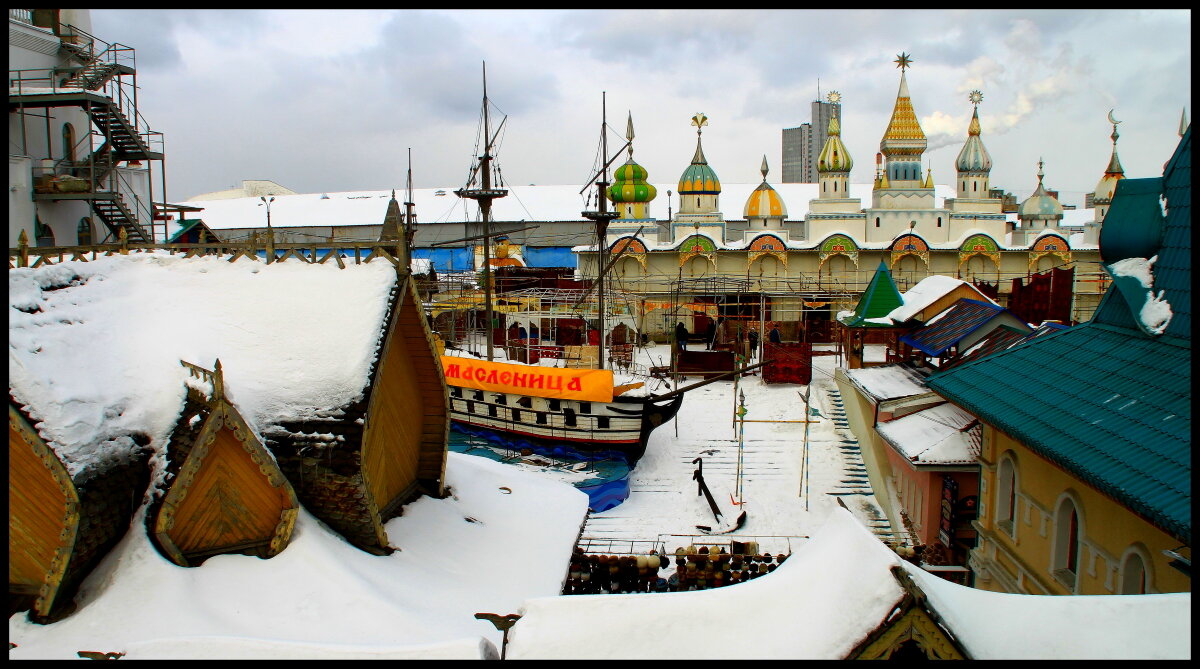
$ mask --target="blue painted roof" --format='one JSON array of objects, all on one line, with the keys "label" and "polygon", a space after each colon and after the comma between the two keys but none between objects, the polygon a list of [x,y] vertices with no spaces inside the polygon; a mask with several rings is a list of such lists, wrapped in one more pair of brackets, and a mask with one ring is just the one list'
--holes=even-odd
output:
[{"label": "blue painted roof", "polygon": [[966,298],[962,298],[935,320],[900,337],[901,341],[933,357],[939,356],[970,334],[1005,311],[1001,306]]}]

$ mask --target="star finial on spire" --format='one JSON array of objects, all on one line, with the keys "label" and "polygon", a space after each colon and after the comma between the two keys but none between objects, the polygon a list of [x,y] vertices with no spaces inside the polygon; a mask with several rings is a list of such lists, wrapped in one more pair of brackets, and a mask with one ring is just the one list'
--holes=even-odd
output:
[{"label": "star finial on spire", "polygon": [[981,102],[983,98],[982,92],[976,89],[971,91],[969,95],[969,100],[973,105],[978,106]]},{"label": "star finial on spire", "polygon": [[828,93],[827,98],[828,103],[833,104],[840,104],[841,100],[841,95],[839,91],[833,90]]},{"label": "star finial on spire", "polygon": [[909,55],[909,54],[902,52],[895,61],[902,70],[902,74],[905,69],[911,65],[912,60]]},{"label": "star finial on spire", "polygon": [[700,135],[702,127],[708,125],[708,120],[706,115],[701,112],[697,112],[692,118],[691,124],[697,127],[697,133]]}]

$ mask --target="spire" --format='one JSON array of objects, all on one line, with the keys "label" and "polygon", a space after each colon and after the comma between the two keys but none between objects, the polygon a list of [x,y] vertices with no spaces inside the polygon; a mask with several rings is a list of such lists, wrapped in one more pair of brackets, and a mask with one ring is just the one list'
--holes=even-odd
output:
[{"label": "spire", "polygon": [[1119,137],[1117,126],[1121,121],[1116,120],[1113,116],[1113,110],[1109,110],[1108,119],[1113,126],[1113,130],[1110,136],[1113,143],[1113,147],[1112,156],[1109,164],[1106,170],[1106,174],[1117,175],[1123,175],[1123,169],[1119,161],[1116,144]]},{"label": "spire", "polygon": [[632,121],[631,111],[629,113],[627,123],[627,132],[626,136],[629,143],[628,148],[628,160],[632,161],[633,147],[632,142],[635,136]]},{"label": "spire", "polygon": [[395,195],[395,191],[393,188],[390,200],[388,204],[380,236],[378,241],[399,241],[401,237],[401,220],[400,207]]},{"label": "spire", "polygon": [[766,177],[769,171],[767,161],[765,154],[764,153],[763,159],[760,170],[763,176],[763,182],[766,183]]},{"label": "spire", "polygon": [[1181,138],[1184,135],[1189,125],[1187,121],[1186,114],[1186,108],[1184,108],[1181,113],[1181,118],[1178,133]]},{"label": "spire", "polygon": [[895,61],[902,70],[901,81],[892,115],[880,146],[882,152],[889,156],[900,154],[909,155],[920,155],[927,147],[927,139],[919,123],[912,105],[911,98],[907,84],[905,71],[912,61],[908,54],[902,53]]},{"label": "spire", "polygon": [[698,165],[706,165],[707,163],[702,151],[701,140],[702,127],[708,124],[706,115],[699,112],[692,117],[691,124],[697,126],[697,147],[691,164]]},{"label": "spire", "polygon": [[926,172],[926,177],[925,181],[922,185],[922,188],[929,189],[933,189],[934,185],[932,178],[932,172],[931,167],[927,167]]}]

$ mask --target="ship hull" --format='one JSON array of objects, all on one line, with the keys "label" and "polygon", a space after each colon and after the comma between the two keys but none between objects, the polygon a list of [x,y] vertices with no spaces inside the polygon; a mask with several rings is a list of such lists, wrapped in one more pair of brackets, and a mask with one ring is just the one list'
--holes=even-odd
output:
[{"label": "ship hull", "polygon": [[682,395],[662,402],[646,397],[615,397],[612,402],[581,402],[451,387],[450,417],[456,429],[514,448],[528,448],[551,455],[585,458],[622,457],[631,467],[643,456],[651,432],[675,416],[682,401]]}]

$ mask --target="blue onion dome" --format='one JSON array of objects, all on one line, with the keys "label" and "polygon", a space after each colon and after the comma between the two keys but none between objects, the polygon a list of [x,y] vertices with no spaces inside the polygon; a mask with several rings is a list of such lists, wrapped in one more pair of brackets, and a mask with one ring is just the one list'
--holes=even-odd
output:
[{"label": "blue onion dome", "polygon": [[1063,219],[1063,209],[1060,203],[1046,191],[1042,182],[1044,174],[1042,168],[1043,163],[1039,160],[1038,185],[1034,193],[1019,206],[1018,215],[1020,219]]},{"label": "blue onion dome", "polygon": [[698,113],[693,117],[692,124],[697,126],[697,148],[691,163],[685,170],[679,179],[678,190],[679,194],[719,194],[721,190],[720,182],[714,170],[708,165],[703,153],[700,134],[702,126],[707,125],[707,117]]},{"label": "blue onion dome", "polygon": [[827,134],[828,138],[819,156],[818,163],[818,172],[849,172],[853,165],[853,161],[840,137],[840,122],[836,117],[832,117],[829,122]]},{"label": "blue onion dome", "polygon": [[629,142],[627,161],[614,171],[614,182],[607,191],[607,196],[612,203],[645,203],[655,199],[657,192],[653,185],[647,183],[648,174],[647,170],[635,162],[632,157],[633,151],[632,143],[634,135],[631,113],[627,125],[627,138]]},{"label": "blue onion dome", "polygon": [[753,217],[766,218],[785,218],[787,214],[786,207],[782,199],[772,186],[767,183],[766,178],[768,169],[765,155],[760,169],[763,175],[763,181],[750,195],[745,205],[744,212],[744,217],[748,219]]},{"label": "blue onion dome", "polygon": [[977,90],[971,92],[970,100],[974,103],[973,115],[968,130],[968,138],[956,160],[957,171],[964,173],[985,173],[990,172],[992,161],[980,137],[981,129],[978,114],[978,105],[982,98],[982,94]]}]

